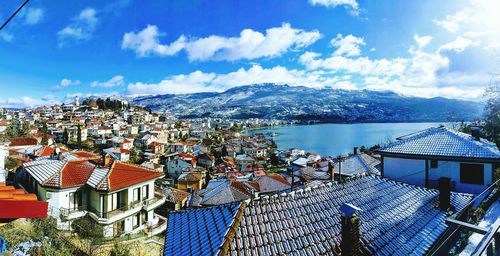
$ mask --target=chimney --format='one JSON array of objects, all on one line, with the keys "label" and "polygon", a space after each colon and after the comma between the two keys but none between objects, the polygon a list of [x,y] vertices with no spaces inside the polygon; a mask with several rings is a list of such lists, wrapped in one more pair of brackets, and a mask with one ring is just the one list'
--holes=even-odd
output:
[{"label": "chimney", "polygon": [[341,250],[342,256],[356,256],[362,254],[360,238],[360,218],[353,214],[357,211],[362,211],[361,209],[353,205],[349,204],[344,204],[338,209],[342,212],[341,221],[341,234],[342,238],[341,245]]},{"label": "chimney", "polygon": [[439,179],[439,208],[442,210],[446,210],[450,208],[451,185],[451,179],[447,177],[442,177],[440,178]]},{"label": "chimney", "polygon": [[480,128],[478,127],[472,127],[471,130],[471,134],[476,141],[480,141]]},{"label": "chimney", "polygon": [[329,160],[328,163],[328,171],[331,176],[331,179],[334,180],[335,180],[334,177],[334,169],[333,164],[331,160]]},{"label": "chimney", "polygon": [[354,155],[358,154],[358,147],[354,147],[353,149],[353,153]]}]

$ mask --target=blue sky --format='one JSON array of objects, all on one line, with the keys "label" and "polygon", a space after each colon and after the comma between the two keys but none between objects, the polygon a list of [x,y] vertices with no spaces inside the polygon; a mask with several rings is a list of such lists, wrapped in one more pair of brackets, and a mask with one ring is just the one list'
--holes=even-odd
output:
[{"label": "blue sky", "polygon": [[[150,94],[183,93],[210,91],[221,91],[232,87],[255,83],[272,82],[320,88],[391,90],[409,96],[460,98],[478,100],[491,77],[491,73],[498,70],[500,19],[494,12],[500,7],[495,1],[478,0],[420,1],[297,0],[283,1],[186,1],[182,0],[160,1],[119,0],[115,1],[48,1],[32,0],[0,33],[0,107],[36,106],[67,101],[75,96],[122,94],[128,96]],[[2,22],[21,4],[22,0],[8,0],[0,8],[0,18]]]}]

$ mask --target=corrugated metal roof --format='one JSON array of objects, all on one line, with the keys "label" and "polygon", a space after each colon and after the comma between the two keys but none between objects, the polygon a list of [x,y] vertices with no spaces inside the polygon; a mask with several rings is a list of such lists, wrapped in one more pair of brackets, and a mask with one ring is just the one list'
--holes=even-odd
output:
[{"label": "corrugated metal roof", "polygon": [[240,203],[232,203],[208,208],[171,212],[168,219],[164,255],[217,255],[222,244],[225,236],[233,221],[240,207]]},{"label": "corrugated metal roof", "polygon": [[435,128],[430,128],[416,133],[401,137],[400,140],[393,142],[379,150],[380,153],[406,154],[415,155],[424,155],[450,157],[473,158],[487,158],[496,159],[500,158],[500,152],[495,143],[493,143],[484,139],[476,140],[471,135],[456,131],[443,127],[439,127]]}]

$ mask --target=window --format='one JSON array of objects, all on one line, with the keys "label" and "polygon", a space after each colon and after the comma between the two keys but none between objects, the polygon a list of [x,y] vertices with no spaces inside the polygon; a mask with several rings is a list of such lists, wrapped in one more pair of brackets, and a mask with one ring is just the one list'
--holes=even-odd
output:
[{"label": "window", "polygon": [[140,188],[135,188],[133,191],[133,200],[136,201],[140,201]]},{"label": "window", "polygon": [[133,227],[136,228],[140,225],[140,213],[139,213],[133,216]]},{"label": "window", "polygon": [[462,183],[475,184],[483,185],[484,183],[484,168],[483,164],[479,164],[461,163],[460,166],[460,182]]},{"label": "window", "polygon": [[430,168],[438,168],[438,160],[431,160],[430,164]]},{"label": "window", "polygon": [[144,185],[142,188],[142,193],[143,199],[145,199],[149,198],[149,185]]}]

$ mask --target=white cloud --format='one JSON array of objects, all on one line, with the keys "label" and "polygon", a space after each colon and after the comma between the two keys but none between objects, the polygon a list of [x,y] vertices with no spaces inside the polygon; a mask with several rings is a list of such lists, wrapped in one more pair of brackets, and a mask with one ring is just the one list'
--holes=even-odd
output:
[{"label": "white cloud", "polygon": [[415,35],[414,36],[414,40],[416,41],[419,48],[423,48],[428,45],[431,41],[432,40],[432,36],[420,36],[417,34]]},{"label": "white cloud", "polygon": [[59,46],[61,46],[68,40],[73,40],[77,41],[88,40],[92,37],[93,32],[94,32],[99,19],[96,15],[97,11],[92,8],[85,8],[80,12],[78,16],[74,17],[72,23],[71,23],[62,29],[56,34],[58,34]]},{"label": "white cloud", "polygon": [[13,38],[13,35],[7,32],[1,31],[0,32],[0,39],[1,39],[7,42],[11,42]]},{"label": "white cloud", "polygon": [[78,80],[72,80],[64,78],[64,79],[61,80],[59,84],[55,85],[53,88],[54,90],[58,90],[66,88],[70,86],[79,85],[80,85],[80,81]]},{"label": "white cloud", "polygon": [[477,46],[481,43],[478,41],[474,41],[468,38],[466,38],[459,36],[453,41],[447,43],[441,46],[438,50],[438,52],[447,51],[454,51],[458,53],[462,52],[463,51],[467,48],[472,46]]},{"label": "white cloud", "polygon": [[113,77],[107,81],[102,82],[96,81],[91,82],[90,85],[92,87],[101,87],[108,88],[118,86],[122,86],[124,83],[124,78],[122,75],[118,75]]},{"label": "white cloud", "polygon": [[183,50],[186,52],[190,61],[224,60],[231,61],[243,59],[251,60],[266,57],[275,57],[280,56],[287,51],[306,47],[320,39],[321,35],[317,30],[308,31],[292,28],[288,23],[284,23],[281,27],[276,27],[267,29],[265,34],[251,29],[245,29],[241,31],[239,37],[227,37],[212,35],[204,38],[190,39],[182,35],[175,41],[167,45],[159,43],[159,38],[162,34],[155,25],[149,25],[139,33],[129,32],[124,35],[122,43],[122,49],[127,49],[134,50],[138,56],[142,57],[151,55],[166,56],[172,56]]},{"label": "white cloud", "polygon": [[309,72],[294,69],[290,70],[281,66],[277,66],[270,68],[264,68],[258,65],[254,65],[247,69],[241,68],[236,71],[224,74],[210,73],[206,73],[198,70],[188,74],[182,74],[170,76],[157,83],[130,83],[128,86],[128,94],[133,95],[166,94],[175,94],[216,91],[222,91],[233,87],[252,84],[267,83],[288,84],[292,86],[305,86],[313,88],[319,88],[328,87],[348,89],[354,89],[357,87],[346,77],[330,77],[319,71]]},{"label": "white cloud", "polygon": [[352,9],[351,14],[356,15],[360,14],[359,13],[359,5],[357,1],[358,0],[309,0],[309,3],[315,6],[316,5],[322,5],[322,6],[334,8],[338,6],[344,6]]},{"label": "white cloud", "polygon": [[336,38],[334,38],[329,42],[332,46],[337,48],[333,54],[338,56],[342,55],[349,56],[357,56],[361,54],[360,46],[366,45],[363,38],[353,36],[352,34],[343,37],[342,34],[337,34]]},{"label": "white cloud", "polygon": [[301,64],[305,65],[307,69],[311,70],[320,69],[325,69],[337,72],[341,72],[365,75],[399,75],[405,70],[406,60],[401,58],[372,60],[367,57],[363,57],[351,58],[343,56],[332,56],[324,59],[318,58],[322,55],[314,52],[306,52],[300,56],[299,61]]},{"label": "white cloud", "polygon": [[16,98],[0,99],[0,107],[5,108],[28,108],[42,106],[50,106],[55,104],[59,104],[59,101],[56,99],[51,95],[47,95],[40,99],[37,99],[26,96],[18,98]]},{"label": "white cloud", "polygon": [[449,31],[450,32],[457,32],[460,28],[461,24],[468,21],[471,18],[470,9],[463,9],[451,15],[447,15],[444,19],[440,20],[434,20],[434,23]]},{"label": "white cloud", "polygon": [[34,25],[39,23],[43,18],[44,14],[44,10],[40,8],[28,8],[23,12],[22,13],[22,18],[24,18],[24,23],[28,25]]}]

